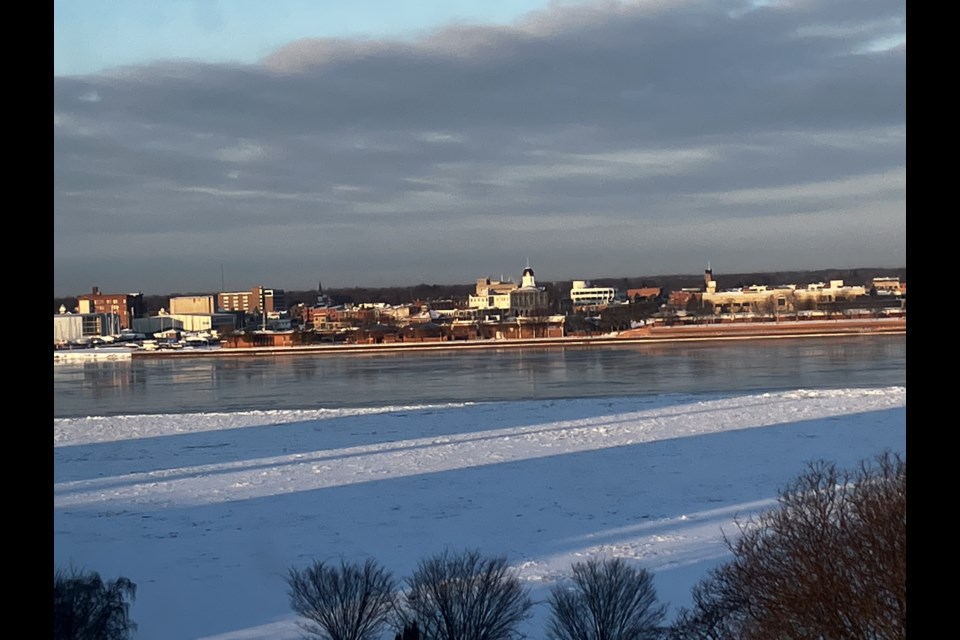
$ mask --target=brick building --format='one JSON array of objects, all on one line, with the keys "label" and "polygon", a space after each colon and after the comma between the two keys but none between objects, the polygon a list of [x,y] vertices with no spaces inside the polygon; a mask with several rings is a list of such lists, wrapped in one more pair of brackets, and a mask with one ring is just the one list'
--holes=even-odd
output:
[{"label": "brick building", "polygon": [[658,287],[645,287],[641,288],[637,288],[627,289],[626,295],[629,302],[635,302],[652,301],[662,296],[662,289]]},{"label": "brick building", "polygon": [[250,291],[228,292],[217,293],[217,310],[227,312],[241,312],[249,314],[258,313],[262,308],[267,314],[286,311],[285,294],[282,289],[265,288],[261,286],[255,286]]},{"label": "brick building", "polygon": [[100,292],[98,287],[93,287],[91,293],[78,296],[78,311],[82,314],[115,314],[119,319],[121,329],[128,329],[132,327],[132,319],[145,315],[145,307],[142,293],[112,294],[104,294]]}]

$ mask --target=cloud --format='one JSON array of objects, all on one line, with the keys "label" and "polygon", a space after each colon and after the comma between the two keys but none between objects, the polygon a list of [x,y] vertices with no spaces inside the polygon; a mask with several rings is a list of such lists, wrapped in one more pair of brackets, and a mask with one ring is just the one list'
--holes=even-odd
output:
[{"label": "cloud", "polygon": [[905,167],[883,173],[845,178],[840,180],[825,181],[809,183],[795,183],[778,186],[729,191],[718,193],[703,193],[702,197],[716,200],[725,204],[755,204],[759,203],[771,205],[783,202],[802,204],[815,201],[827,204],[842,201],[861,201],[869,199],[889,197],[898,197],[906,191],[906,176]]},{"label": "cloud", "polygon": [[214,154],[217,159],[227,162],[234,163],[246,163],[262,159],[266,157],[266,150],[261,145],[245,142],[239,144],[218,149]]},{"label": "cloud", "polygon": [[[858,250],[819,240],[790,242],[777,254],[785,267],[905,265],[905,47],[875,47],[904,37],[904,5],[899,2],[816,2],[765,4],[729,2],[560,3],[506,27],[456,26],[425,33],[419,40],[311,40],[292,43],[255,65],[170,63],[130,67],[95,76],[54,78],[55,289],[64,294],[90,289],[78,256],[93,255],[116,276],[116,288],[162,292],[189,289],[197,268],[143,269],[115,244],[135,242],[144,261],[180,256],[185,242],[171,227],[197,241],[213,267],[240,255],[262,279],[290,289],[311,287],[319,274],[333,286],[392,282],[471,282],[502,260],[501,271],[520,270],[528,255],[542,280],[697,271],[707,252],[737,257],[737,270],[779,268],[759,246],[782,232],[777,218],[816,210],[825,235],[862,219],[852,200],[876,202],[875,228],[890,237],[864,236]],[[709,247],[700,232],[708,223],[716,232]],[[749,223],[751,247],[736,238]]]}]

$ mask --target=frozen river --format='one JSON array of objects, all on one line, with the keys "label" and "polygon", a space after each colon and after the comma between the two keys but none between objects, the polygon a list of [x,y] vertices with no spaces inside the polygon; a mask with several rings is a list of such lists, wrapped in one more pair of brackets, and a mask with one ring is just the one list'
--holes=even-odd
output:
[{"label": "frozen river", "polygon": [[493,351],[280,356],[239,358],[202,358],[71,363],[54,365],[54,417],[106,416],[140,414],[361,407],[407,404],[558,398],[641,396],[670,394],[733,393],[809,388],[906,386],[906,339],[903,335],[771,340],[754,342],[572,347]]}]

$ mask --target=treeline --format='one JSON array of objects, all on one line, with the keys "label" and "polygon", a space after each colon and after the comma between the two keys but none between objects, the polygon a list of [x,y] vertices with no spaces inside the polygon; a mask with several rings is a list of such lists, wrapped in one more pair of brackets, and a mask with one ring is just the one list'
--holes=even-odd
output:
[{"label": "treeline", "polygon": [[[906,281],[906,268],[858,268],[854,269],[838,269],[721,274],[715,275],[723,289],[753,285],[803,284],[840,279],[849,284],[862,286],[876,277],[898,277]],[[324,288],[324,292],[336,305],[366,302],[400,305],[416,301],[464,299],[475,292],[475,284],[421,284],[411,286],[383,287]],[[592,285],[616,287],[622,292],[632,288],[658,287],[670,291],[703,285],[703,273],[689,275],[669,275],[592,279]],[[181,293],[177,292],[164,295],[144,294],[144,302],[149,314],[153,314],[169,305],[169,298],[184,295],[212,295],[217,292],[199,292]],[[547,288],[552,304],[559,309],[559,301],[568,296],[573,281],[538,281],[538,285]],[[315,303],[319,290],[285,290],[288,307],[301,303],[309,306]],[[77,296],[54,297],[54,314],[62,305],[70,311],[77,307]]]},{"label": "treeline", "polygon": [[[811,463],[798,478],[778,493],[778,507],[738,524],[738,536],[726,540],[733,559],[712,570],[693,590],[692,606],[680,609],[672,623],[665,625],[666,607],[658,601],[652,574],[619,558],[595,558],[573,564],[570,579],[551,588],[545,602],[549,613],[542,636],[550,640],[736,640],[835,638],[900,640],[906,638],[906,462],[901,456],[887,452],[848,471],[826,462]],[[371,558],[362,563],[317,561],[304,568],[290,567],[286,579],[290,604],[306,637],[322,640],[377,640],[390,630],[396,640],[512,640],[519,637],[534,605],[528,590],[503,556],[487,557],[477,550],[447,551],[421,561],[411,575],[401,581]],[[54,572],[54,639],[100,638],[125,640],[135,628],[128,609],[137,588],[126,578],[104,583],[97,574]]]}]

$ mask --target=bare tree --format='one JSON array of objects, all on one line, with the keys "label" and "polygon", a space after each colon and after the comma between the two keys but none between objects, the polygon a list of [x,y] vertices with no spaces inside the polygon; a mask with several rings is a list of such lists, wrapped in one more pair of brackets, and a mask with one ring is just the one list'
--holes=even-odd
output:
[{"label": "bare tree", "polygon": [[780,493],[778,508],[740,524],[737,540],[727,542],[735,558],[711,573],[694,593],[694,608],[678,615],[675,631],[678,638],[790,638],[805,639],[838,638],[857,640],[893,640],[906,638],[906,462],[900,457],[887,452],[877,457],[873,464],[864,462],[854,471],[840,471],[833,463],[820,462],[809,465],[807,471]]},{"label": "bare tree", "polygon": [[408,579],[409,587],[405,597],[405,617],[419,624],[420,636],[423,640],[507,640],[518,636],[516,627],[528,617],[532,603],[526,590],[503,556],[485,558],[477,550],[458,553],[445,552],[420,562],[412,577]]},{"label": "bare tree", "polygon": [[313,637],[325,640],[370,640],[377,637],[382,628],[387,624],[396,604],[396,582],[390,573],[369,559],[362,565],[347,562],[341,558],[339,566],[331,566],[323,562],[317,562],[302,571],[291,567],[287,579],[292,610],[310,622],[298,622],[301,628]]},{"label": "bare tree", "polygon": [[104,582],[98,573],[71,569],[67,571],[54,570],[54,630],[53,635],[55,640],[126,640],[138,626],[129,618],[129,607],[136,595],[136,585],[126,577]]},{"label": "bare tree", "polygon": [[692,594],[693,604],[691,608],[681,608],[677,613],[675,619],[665,636],[671,640],[738,640],[742,629],[746,627],[746,596],[736,585],[730,564],[723,564],[710,571],[707,577],[694,587]]},{"label": "bare tree", "polygon": [[411,623],[404,621],[402,629],[397,631],[395,635],[395,640],[420,640],[420,636],[419,629],[415,621]]},{"label": "bare tree", "polygon": [[571,588],[559,586],[552,589],[548,600],[551,612],[546,635],[552,640],[654,640],[660,636],[666,608],[659,604],[649,571],[628,566],[621,558],[602,560],[591,558],[585,562],[573,564],[573,584]]}]

